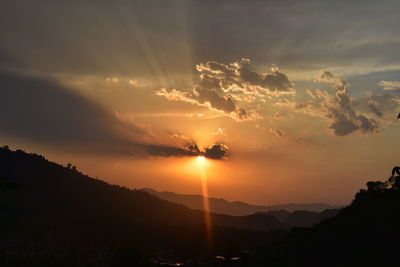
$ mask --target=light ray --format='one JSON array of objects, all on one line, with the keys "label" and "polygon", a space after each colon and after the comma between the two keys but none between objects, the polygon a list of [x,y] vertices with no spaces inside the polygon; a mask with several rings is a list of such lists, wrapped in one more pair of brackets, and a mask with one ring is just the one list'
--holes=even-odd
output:
[{"label": "light ray", "polygon": [[206,171],[205,168],[207,163],[207,159],[203,156],[198,156],[196,160],[198,165],[201,178],[202,192],[202,196],[204,212],[205,225],[207,237],[209,253],[211,257],[211,255],[213,246],[212,233],[212,224],[210,211],[209,200],[207,181]]}]

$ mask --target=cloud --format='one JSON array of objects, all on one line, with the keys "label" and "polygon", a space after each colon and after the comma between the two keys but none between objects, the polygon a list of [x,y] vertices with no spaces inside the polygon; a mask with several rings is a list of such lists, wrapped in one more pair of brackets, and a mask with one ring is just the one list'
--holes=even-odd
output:
[{"label": "cloud", "polygon": [[247,94],[254,94],[258,93],[262,95],[273,93],[289,94],[294,92],[293,89],[293,85],[285,74],[281,73],[276,66],[271,68],[272,73],[261,74],[254,71],[251,65],[251,60],[244,58],[239,61],[234,62],[228,65],[223,64],[213,61],[209,61],[205,63],[198,64],[196,68],[201,74],[209,77],[214,80],[216,85],[224,91],[229,91],[240,90]]},{"label": "cloud", "polygon": [[193,151],[188,147],[189,148],[184,148],[165,146],[153,145],[149,144],[151,145],[142,145],[142,146],[146,152],[150,155],[154,156],[169,157],[177,157],[192,156],[196,156],[199,154],[194,151]]},{"label": "cloud", "polygon": [[171,156],[175,156],[179,157],[184,156],[203,156],[207,158],[219,160],[226,159],[229,155],[229,148],[224,144],[214,144],[211,146],[204,149],[202,152],[195,143],[186,147],[187,148],[168,147],[164,147],[149,145],[145,146],[146,150],[150,155],[167,157]]},{"label": "cloud", "polygon": [[383,114],[381,110],[380,109],[379,104],[378,102],[373,100],[369,100],[368,102],[368,106],[373,113],[377,116],[379,117],[383,117]]},{"label": "cloud", "polygon": [[48,142],[52,143],[74,144],[78,139],[81,144],[85,144],[115,141],[115,136],[121,136],[129,133],[133,136],[143,135],[143,131],[136,127],[123,124],[114,118],[113,114],[100,105],[75,93],[59,84],[53,80],[41,77],[0,70],[0,85],[2,89],[0,91],[0,131],[5,134],[9,135],[33,140],[44,143]]},{"label": "cloud", "polygon": [[200,106],[204,106],[210,109],[224,112],[226,114],[237,120],[243,120],[251,118],[246,110],[237,106],[230,96],[223,96],[219,95],[216,91],[202,88],[196,88],[190,92],[173,89],[169,91],[163,88],[156,91],[155,94],[159,96],[162,96],[171,101],[181,101],[199,105]]},{"label": "cloud", "polygon": [[320,80],[322,81],[326,81],[328,82],[332,80],[333,78],[333,74],[329,72],[324,70],[324,72],[323,70],[320,76]]},{"label": "cloud", "polygon": [[203,62],[213,58],[220,62],[229,62],[243,54],[260,62],[272,62],[298,72],[319,71],[322,64],[336,70],[365,71],[373,71],[379,68],[399,68],[399,57],[398,53],[399,39],[397,26],[400,22],[397,12],[400,6],[399,1],[386,1],[377,8],[376,1],[364,0],[361,5],[357,2],[313,0],[300,2],[291,0],[277,1],[254,0],[250,3],[241,0],[219,1],[209,1],[183,0],[169,1],[167,6],[164,0],[134,1],[109,1],[99,0],[95,3],[75,0],[65,1],[61,4],[54,1],[14,1],[3,1],[0,9],[2,40],[0,47],[0,61],[2,54],[8,56],[7,64],[13,67],[20,65],[28,69],[51,73],[105,74],[116,73],[123,75],[140,74],[166,76],[177,73],[190,74],[192,58],[196,62]]},{"label": "cloud", "polygon": [[[328,118],[330,122],[329,128],[335,136],[345,136],[357,131],[363,134],[371,134],[377,132],[381,126],[379,123],[384,115],[381,109],[380,101],[374,100],[372,95],[367,99],[354,99],[350,97],[348,88],[349,84],[345,79],[336,77],[331,73],[327,71],[323,71],[320,75],[318,81],[332,84],[333,94],[332,94],[325,90],[318,89],[314,91],[307,90],[307,93],[313,100],[297,103],[288,103],[287,106],[292,106],[295,111],[315,116]],[[357,109],[360,103],[365,102],[366,107],[363,111]],[[366,114],[371,112],[373,116]]]},{"label": "cloud", "polygon": [[245,108],[238,106],[238,102],[255,102],[259,100],[263,100],[270,95],[290,94],[294,93],[293,85],[289,80],[287,76],[279,71],[277,67],[272,67],[272,73],[260,74],[252,70],[250,59],[243,59],[227,65],[213,61],[210,61],[196,65],[196,69],[200,74],[200,80],[192,89],[185,91],[174,89],[168,90],[164,88],[158,90],[154,93],[159,96],[162,96],[171,101],[181,101],[208,107],[211,109],[223,112],[228,115],[237,120],[246,120],[259,118],[261,116],[254,111],[250,111]]},{"label": "cloud", "polygon": [[282,138],[285,134],[285,132],[281,130],[277,129],[274,129],[270,128],[269,131],[270,133],[279,138]]},{"label": "cloud", "polygon": [[400,89],[400,81],[381,81],[380,80],[379,85],[383,87],[384,90],[395,90]]},{"label": "cloud", "polygon": [[229,154],[229,150],[227,146],[223,144],[215,144],[210,147],[205,149],[204,153],[202,153],[205,157],[213,159],[221,159],[226,158]]},{"label": "cloud", "polygon": [[335,96],[329,101],[322,103],[327,112],[327,117],[331,119],[332,123],[329,127],[336,136],[345,136],[357,130],[364,134],[375,133],[379,127],[377,121],[362,114],[358,114],[355,109],[353,102],[348,93],[348,82],[341,78],[334,77],[331,73],[324,71],[320,77],[322,81],[328,82],[333,84],[333,89],[335,92]]},{"label": "cloud", "polygon": [[355,104],[357,105],[358,110],[366,114],[370,114],[370,116],[374,116],[379,123],[380,127],[387,126],[394,123],[398,113],[400,109],[400,98],[396,97],[389,94],[379,94],[375,95],[371,95],[367,97],[355,100]]},{"label": "cloud", "polygon": [[93,101],[86,98],[63,86],[54,80],[42,77],[0,70],[0,133],[14,138],[19,138],[56,147],[60,149],[68,149],[95,153],[140,156],[150,155],[155,156],[195,156],[201,153],[184,146],[180,147],[161,143],[156,138],[152,137],[145,131],[136,125],[119,120],[117,116],[104,107]]}]

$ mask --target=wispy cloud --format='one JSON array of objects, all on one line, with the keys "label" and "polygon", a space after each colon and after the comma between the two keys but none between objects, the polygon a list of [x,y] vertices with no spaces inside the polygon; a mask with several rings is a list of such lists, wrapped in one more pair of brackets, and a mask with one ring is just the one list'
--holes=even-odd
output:
[{"label": "wispy cloud", "polygon": [[400,81],[380,81],[379,84],[384,90],[395,90],[400,89]]}]

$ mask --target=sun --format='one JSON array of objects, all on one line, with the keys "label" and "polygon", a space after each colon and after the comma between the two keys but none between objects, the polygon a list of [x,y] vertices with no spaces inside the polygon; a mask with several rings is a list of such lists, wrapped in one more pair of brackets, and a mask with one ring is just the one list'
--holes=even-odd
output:
[{"label": "sun", "polygon": [[203,156],[197,156],[197,162],[199,166],[204,166],[206,161],[206,158]]}]

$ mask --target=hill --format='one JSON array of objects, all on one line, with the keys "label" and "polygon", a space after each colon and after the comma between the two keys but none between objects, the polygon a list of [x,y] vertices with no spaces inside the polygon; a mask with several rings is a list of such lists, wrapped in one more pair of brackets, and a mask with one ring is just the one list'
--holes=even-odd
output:
[{"label": "hill", "polygon": [[[254,205],[238,201],[231,202],[224,199],[209,198],[210,208],[211,212],[236,216],[241,216],[253,214],[257,212],[264,212],[281,210],[285,210],[291,212],[298,210],[301,210],[315,212],[320,212],[327,209],[335,209],[340,207],[322,203],[289,204],[286,204],[265,206],[259,205]],[[179,194],[171,192],[161,192],[148,188],[143,188],[142,190],[160,198],[175,203],[181,204],[193,209],[203,209],[202,195]]]},{"label": "hill", "polygon": [[[203,211],[190,209],[181,205],[162,200],[141,190],[133,190],[104,182],[100,180],[91,178],[70,167],[65,167],[47,160],[43,156],[26,153],[20,150],[12,151],[4,147],[0,149],[1,202],[0,220],[0,251],[12,251],[12,255],[25,255],[24,258],[40,258],[44,255],[51,255],[51,260],[56,260],[54,255],[62,255],[66,257],[66,251],[80,251],[90,248],[103,249],[114,252],[126,247],[139,251],[141,255],[204,255],[210,253],[205,231]],[[231,246],[235,247],[234,252],[254,246],[268,246],[285,235],[285,231],[275,231],[267,233],[269,230],[288,227],[269,215],[253,215],[238,217],[210,213],[213,224],[213,251],[217,252],[232,251]],[[1,185],[19,185],[11,188]]]},{"label": "hill", "polygon": [[385,182],[367,182],[367,190],[362,189],[356,195],[352,203],[338,212],[336,216],[323,221],[311,228],[294,228],[286,241],[276,248],[271,255],[269,266],[400,266],[400,259],[395,255],[398,255],[398,248],[397,244],[400,237],[400,176]]},{"label": "hill", "polygon": [[298,210],[291,212],[284,210],[280,210],[265,212],[255,213],[258,214],[269,215],[273,216],[283,223],[289,226],[294,227],[310,227],[328,218],[333,217],[341,210],[339,209],[327,209],[320,212],[315,212],[302,210]]}]

